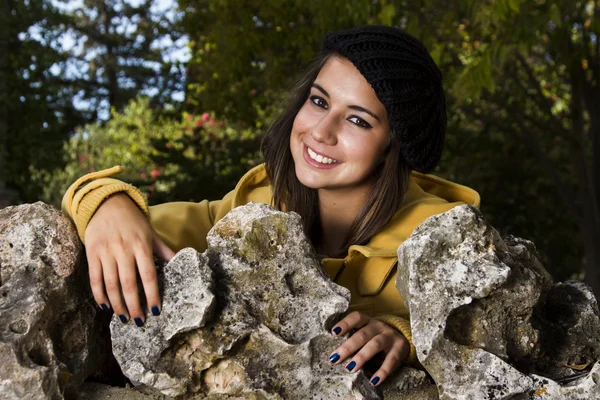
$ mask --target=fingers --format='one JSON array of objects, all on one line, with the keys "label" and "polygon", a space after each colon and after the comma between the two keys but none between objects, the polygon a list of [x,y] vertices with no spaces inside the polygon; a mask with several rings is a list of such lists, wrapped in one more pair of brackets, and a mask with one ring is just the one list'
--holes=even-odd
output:
[{"label": "fingers", "polygon": [[349,339],[336,349],[334,353],[339,355],[339,359],[333,362],[335,364],[342,362],[351,356],[352,358],[345,367],[350,372],[358,371],[364,364],[367,361],[379,352],[392,345],[388,337],[381,335],[373,325],[367,325],[353,334]]},{"label": "fingers", "polygon": [[361,313],[356,312],[350,314],[333,327],[332,332],[336,335],[341,335],[354,328],[360,328],[350,338],[334,351],[328,360],[333,364],[338,364],[352,357],[345,367],[348,372],[357,372],[370,360],[377,354],[382,352],[387,354],[384,361],[378,371],[372,377],[370,382],[374,385],[380,385],[401,361],[406,358],[410,349],[407,339],[400,333],[385,323],[372,319]]},{"label": "fingers", "polygon": [[88,262],[88,270],[90,281],[90,285],[94,298],[97,303],[104,311],[108,311],[110,308],[110,303],[105,291],[104,286],[104,282],[102,270],[102,266],[100,260],[95,256],[89,253],[88,249],[86,247],[86,255]]},{"label": "fingers", "polygon": [[[145,324],[145,312],[141,305],[138,284],[138,271],[142,282],[149,311],[154,315],[160,315],[160,297],[155,265],[149,243],[145,245],[140,241],[135,250],[135,254],[123,251],[116,252],[115,258],[107,253],[100,261],[94,263],[95,257],[89,254],[88,258],[90,265],[90,278],[95,299],[101,306],[105,303],[113,308],[124,324],[131,318],[140,327]],[[104,293],[105,287],[108,299]]]},{"label": "fingers", "polygon": [[[332,331],[336,336],[338,336],[346,333],[353,329],[361,328],[350,337],[350,338],[334,351],[329,360],[335,364],[342,362],[347,358],[353,355],[378,333],[375,328],[374,324],[369,324],[371,318],[364,314],[357,312],[352,312],[335,325]],[[356,367],[356,362],[351,365],[349,363],[349,370],[354,370]]]},{"label": "fingers", "polygon": [[392,347],[387,354],[385,359],[380,368],[372,376],[370,381],[372,385],[376,386],[382,383],[393,371],[400,363],[400,360],[405,359],[408,355],[409,350],[410,352],[408,341],[403,337],[404,340],[397,341]]},{"label": "fingers", "polygon": [[156,271],[156,266],[150,251],[142,248],[136,252],[136,259],[141,280],[144,288],[148,309],[154,316],[160,315],[161,306],[161,302]]},{"label": "fingers", "polygon": [[366,325],[370,321],[370,317],[360,312],[354,311],[349,314],[340,321],[334,326],[332,330],[333,334],[337,336],[342,335],[346,333],[352,329],[357,329],[362,327]]},{"label": "fingers", "polygon": [[138,327],[144,326],[145,318],[144,313],[140,305],[140,299],[138,289],[136,266],[135,258],[131,255],[119,255],[117,258],[119,278],[124,299],[130,316]]},{"label": "fingers", "polygon": [[102,270],[105,288],[112,307],[114,311],[120,318],[121,322],[126,323],[129,319],[129,315],[121,295],[121,287],[117,265],[117,263],[115,259],[107,255],[101,258]]},{"label": "fingers", "polygon": [[85,232],[86,253],[90,267],[89,272],[92,291],[95,299],[103,309],[113,308],[125,324],[132,317],[139,327],[145,323],[145,312],[140,303],[140,297],[138,279],[138,275],[141,280],[148,306],[151,312],[156,315],[160,313],[160,298],[153,255],[153,249],[159,257],[169,261],[175,253],[165,245],[153,229],[147,219],[132,200],[126,194],[118,193],[107,198],[97,210],[89,222]]}]

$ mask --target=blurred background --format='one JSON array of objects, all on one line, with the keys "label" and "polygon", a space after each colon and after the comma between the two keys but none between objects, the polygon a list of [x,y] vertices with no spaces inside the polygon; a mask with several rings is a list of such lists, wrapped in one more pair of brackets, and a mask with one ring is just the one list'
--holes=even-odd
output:
[{"label": "blurred background", "polygon": [[599,295],[600,291],[600,1],[554,0],[288,0],[197,0],[2,0],[0,19],[0,206],[41,200],[58,206],[65,190],[78,176],[119,164],[128,168],[120,178],[139,187],[153,204],[167,201],[217,199],[234,187],[241,174],[262,161],[258,149],[262,134],[295,79],[319,49],[322,38],[327,31],[373,23],[399,26],[423,41],[443,72],[448,104],[449,126],[444,157],[435,174],[470,186],[482,193],[482,212],[500,232],[533,240],[544,263],[556,279],[585,279]]}]

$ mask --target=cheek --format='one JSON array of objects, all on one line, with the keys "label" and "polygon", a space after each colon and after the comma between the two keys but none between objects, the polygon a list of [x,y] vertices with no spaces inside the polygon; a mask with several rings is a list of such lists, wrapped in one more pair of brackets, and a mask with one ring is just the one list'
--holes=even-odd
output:
[{"label": "cheek", "polygon": [[309,128],[311,119],[311,114],[306,104],[298,111],[293,123],[292,132],[301,133],[305,132]]},{"label": "cheek", "polygon": [[382,160],[386,143],[382,143],[370,136],[366,135],[358,138],[355,137],[352,143],[347,143],[346,148],[348,149],[347,152],[351,159],[358,160],[366,167],[372,167],[378,164]]}]

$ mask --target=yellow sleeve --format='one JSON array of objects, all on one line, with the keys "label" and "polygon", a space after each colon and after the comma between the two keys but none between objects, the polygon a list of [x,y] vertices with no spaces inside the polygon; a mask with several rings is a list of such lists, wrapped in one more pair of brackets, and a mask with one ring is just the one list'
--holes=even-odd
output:
[{"label": "yellow sleeve", "polygon": [[76,225],[79,237],[84,242],[85,229],[94,214],[102,202],[111,195],[117,193],[122,192],[127,193],[144,214],[148,216],[148,208],[146,200],[141,192],[133,186],[111,177],[116,175],[125,170],[120,166],[116,166],[108,169],[88,174],[80,178],[71,185],[63,197],[61,205],[63,213],[70,217]]},{"label": "yellow sleeve", "polygon": [[409,321],[401,317],[389,314],[391,315],[381,315],[374,318],[389,325],[399,331],[406,338],[409,343],[410,347],[410,352],[408,357],[406,363],[410,365],[414,365],[418,364],[416,353],[416,349],[413,343],[412,334],[410,325]]},{"label": "yellow sleeve", "polygon": [[149,207],[142,193],[135,187],[112,177],[122,172],[125,168],[117,166],[112,168],[88,174],[77,180],[67,191],[63,197],[62,204],[63,213],[69,216],[75,223],[80,239],[84,241],[85,231],[90,220],[102,202],[112,194],[123,192],[127,194],[150,220],[152,226],[167,245],[176,252],[185,247],[192,247],[201,252],[207,248],[206,235],[216,221],[223,217],[233,207],[234,191],[226,195],[224,199],[210,202],[205,200],[199,203],[187,202],[175,202]]},{"label": "yellow sleeve", "polygon": [[174,251],[176,252],[186,247],[191,247],[200,252],[205,251],[207,247],[206,236],[215,223],[231,210],[233,206],[234,191],[230,191],[222,200],[210,201],[205,200],[198,203],[190,202],[178,202],[166,203],[150,207],[150,220],[153,227],[166,244]]}]

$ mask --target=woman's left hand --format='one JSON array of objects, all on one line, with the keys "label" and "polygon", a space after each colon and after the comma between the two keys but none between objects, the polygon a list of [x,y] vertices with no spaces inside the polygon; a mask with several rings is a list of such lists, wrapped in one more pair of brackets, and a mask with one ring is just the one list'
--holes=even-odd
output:
[{"label": "woman's left hand", "polygon": [[399,363],[403,361],[408,357],[410,350],[410,345],[407,339],[399,332],[387,324],[356,311],[350,313],[333,327],[332,331],[335,336],[343,335],[352,329],[358,329],[355,333],[332,353],[329,360],[332,364],[338,364],[351,357],[346,367],[347,372],[357,372],[369,360],[379,352],[384,352],[386,356],[381,366],[370,379],[371,383],[376,386],[382,383]]}]

